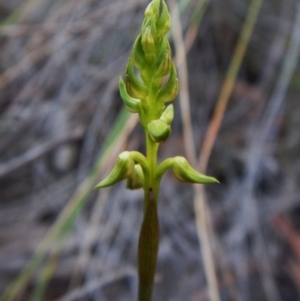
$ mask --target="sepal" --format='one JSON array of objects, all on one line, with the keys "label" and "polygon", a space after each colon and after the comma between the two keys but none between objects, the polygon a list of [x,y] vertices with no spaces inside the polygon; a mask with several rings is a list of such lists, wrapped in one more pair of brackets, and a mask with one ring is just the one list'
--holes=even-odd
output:
[{"label": "sepal", "polygon": [[170,30],[171,26],[171,18],[166,4],[165,1],[162,1],[162,11],[159,19],[157,23],[157,31],[158,35],[163,36]]},{"label": "sepal", "polygon": [[155,76],[165,76],[170,73],[172,64],[172,60],[171,58],[170,51],[166,50],[164,55],[163,58],[159,61],[157,70]]},{"label": "sepal", "polygon": [[141,34],[140,34],[135,41],[132,52],[132,56],[131,56],[134,63],[139,69],[143,69],[145,66],[146,61],[145,56],[141,43]]},{"label": "sepal", "polygon": [[142,48],[144,52],[146,59],[149,62],[153,62],[155,58],[155,44],[154,39],[152,33],[151,27],[149,26],[147,26],[143,32],[141,38],[141,42]]},{"label": "sepal", "polygon": [[219,183],[219,181],[212,177],[207,176],[200,173],[193,169],[185,158],[180,156],[178,156],[174,158],[172,169],[175,177],[178,181],[192,183],[202,184],[215,183]]},{"label": "sepal", "polygon": [[144,12],[145,19],[150,18],[153,13],[153,1],[151,1],[146,8],[145,13]]},{"label": "sepal", "polygon": [[178,80],[175,67],[173,63],[172,62],[172,66],[169,79],[168,80],[164,87],[158,92],[157,99],[158,101],[167,102],[172,100],[177,96],[178,92]]},{"label": "sepal", "polygon": [[148,90],[146,86],[137,78],[134,72],[132,60],[129,60],[126,71],[126,86],[128,94],[134,98],[143,99],[148,95]]},{"label": "sepal", "polygon": [[158,57],[160,61],[163,57],[164,58],[166,52],[169,52],[171,54],[172,51],[167,37],[165,36],[164,36],[161,41],[161,44],[159,50]]},{"label": "sepal", "polygon": [[125,151],[120,154],[119,155],[116,163],[113,169],[109,175],[102,181],[95,186],[95,188],[102,188],[110,186],[129,177],[133,172],[134,170],[134,160],[130,157],[130,152],[126,151]]},{"label": "sepal", "polygon": [[125,84],[122,78],[120,77],[119,81],[119,85],[120,95],[123,101],[125,107],[129,112],[134,113],[139,113],[141,108],[141,104],[140,99],[137,99],[130,96],[127,91],[126,88]]},{"label": "sepal", "polygon": [[158,14],[159,13],[160,1],[161,0],[154,0],[150,2],[145,11],[145,19],[147,19],[155,14]]}]

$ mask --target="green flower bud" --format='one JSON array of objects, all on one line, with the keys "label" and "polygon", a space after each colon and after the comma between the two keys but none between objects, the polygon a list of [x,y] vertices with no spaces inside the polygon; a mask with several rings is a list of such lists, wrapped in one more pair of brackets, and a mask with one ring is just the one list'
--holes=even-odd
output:
[{"label": "green flower bud", "polygon": [[157,31],[158,35],[163,36],[170,30],[171,26],[171,18],[166,4],[165,1],[162,1],[162,11],[159,19],[157,23]]},{"label": "green flower bud", "polygon": [[149,62],[153,62],[155,58],[155,44],[153,36],[151,31],[151,27],[149,26],[147,26],[142,34],[141,41],[142,48],[143,48],[146,59]]},{"label": "green flower bud", "polygon": [[156,120],[154,120],[149,123],[148,125],[148,129],[151,139],[155,142],[159,143],[163,142],[169,137],[171,133],[171,129],[169,125],[164,121],[160,119]]},{"label": "green flower bud", "polygon": [[160,49],[159,47],[159,52],[158,57],[164,57],[165,53],[168,52],[171,54],[171,48],[168,40],[166,36],[165,35],[162,39]]},{"label": "green flower bud", "polygon": [[145,15],[145,19],[146,19],[150,17],[151,17],[151,14],[152,16],[154,12],[153,11],[153,1],[151,1],[146,8],[144,15]]},{"label": "green flower bud", "polygon": [[132,52],[132,60],[136,66],[140,69],[142,69],[145,67],[146,61],[146,60],[143,48],[141,42],[141,34],[140,34],[135,41]]},{"label": "green flower bud", "polygon": [[120,95],[123,101],[125,107],[128,111],[132,113],[136,113],[140,112],[141,106],[140,100],[135,98],[132,98],[128,93],[124,82],[122,78],[120,77],[119,81],[119,85]]},{"label": "green flower bud", "polygon": [[169,51],[165,51],[165,53],[163,57],[159,62],[157,70],[155,76],[165,76],[170,73],[172,64],[172,61],[171,56]]},{"label": "green flower bud", "polygon": [[129,176],[127,179],[126,188],[129,189],[133,190],[142,188],[143,186],[144,180],[144,176],[142,168],[140,164],[135,164],[134,169],[134,171]]},{"label": "green flower bud", "polygon": [[150,2],[145,11],[145,19],[146,19],[156,14],[159,14],[160,6],[160,0],[154,0]]},{"label": "green flower bud", "polygon": [[189,165],[188,161],[183,157],[179,156],[178,156],[174,158],[172,169],[175,177],[178,181],[185,182],[201,184],[214,183],[220,183],[215,178],[207,176],[204,175],[199,173]]},{"label": "green flower bud", "polygon": [[102,188],[110,186],[116,183],[125,179],[131,175],[134,170],[134,161],[130,156],[130,152],[126,151],[125,151],[120,154],[119,155],[116,163],[115,166],[109,175],[102,181],[95,186],[95,188]]},{"label": "green flower bud", "polygon": [[157,99],[158,101],[167,102],[172,100],[177,96],[178,92],[178,81],[175,67],[173,63],[172,62],[172,66],[169,79],[168,80],[164,87],[158,92]]},{"label": "green flower bud", "polygon": [[136,76],[134,72],[133,65],[131,60],[130,59],[127,66],[126,75],[126,86],[128,94],[134,98],[143,99],[148,95],[148,91],[147,87],[143,84],[141,82]]},{"label": "green flower bud", "polygon": [[170,125],[172,123],[174,116],[174,108],[172,104],[171,104],[167,106],[164,111],[160,119],[166,123],[168,125]]}]

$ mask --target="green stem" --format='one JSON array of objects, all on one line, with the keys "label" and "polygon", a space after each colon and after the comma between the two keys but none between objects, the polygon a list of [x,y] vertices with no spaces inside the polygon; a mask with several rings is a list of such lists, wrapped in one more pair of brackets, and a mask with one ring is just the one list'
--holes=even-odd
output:
[{"label": "green stem", "polygon": [[148,132],[145,128],[146,142],[146,158],[148,162],[149,173],[145,174],[144,183],[144,217],[141,228],[138,249],[138,272],[139,278],[138,301],[151,301],[154,278],[158,251],[159,239],[159,224],[157,212],[157,205],[159,190],[159,184],[160,180],[156,176],[158,143],[152,141]]},{"label": "green stem", "polygon": [[154,278],[156,267],[157,256],[158,252],[159,238],[159,224],[157,212],[157,201],[154,196],[154,192],[149,190],[147,195],[145,191],[145,200],[147,197],[148,200],[142,225],[139,239],[138,252],[138,272],[139,280],[138,297],[138,301],[151,301]]},{"label": "green stem", "polygon": [[157,161],[158,143],[152,141],[147,129],[145,129],[146,141],[146,158],[148,162],[149,172],[149,174],[145,175],[144,190],[145,199],[144,208],[146,211],[148,200],[149,202],[149,191],[153,191],[155,200],[157,203],[158,198],[159,188],[159,182],[156,177]]},{"label": "green stem", "polygon": [[163,175],[168,169],[172,168],[172,167],[174,163],[174,158],[167,158],[169,159],[165,159],[157,168],[156,172],[156,176],[159,182],[160,182],[161,179]]}]

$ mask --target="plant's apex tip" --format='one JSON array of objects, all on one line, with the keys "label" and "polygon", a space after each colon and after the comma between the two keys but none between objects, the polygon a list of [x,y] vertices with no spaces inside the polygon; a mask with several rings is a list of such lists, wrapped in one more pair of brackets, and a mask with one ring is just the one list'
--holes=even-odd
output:
[{"label": "plant's apex tip", "polygon": [[153,13],[153,1],[151,1],[148,5],[145,10],[145,14],[144,12],[145,18],[146,18],[150,17]]}]

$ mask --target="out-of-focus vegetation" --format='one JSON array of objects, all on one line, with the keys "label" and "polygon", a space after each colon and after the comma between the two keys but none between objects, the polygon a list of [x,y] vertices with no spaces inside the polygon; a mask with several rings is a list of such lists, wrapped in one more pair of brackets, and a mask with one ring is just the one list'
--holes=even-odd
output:
[{"label": "out-of-focus vegetation", "polygon": [[[143,135],[135,117],[131,118],[123,110],[118,91],[118,78],[123,72],[133,41],[140,29],[147,0],[19,0],[5,1],[0,2],[0,288],[0,300],[107,300],[134,300],[137,288],[136,268],[136,248],[142,216],[142,193],[125,190],[124,183],[99,192],[92,189],[96,181],[112,167],[118,153],[124,149],[144,149]],[[159,208],[161,236],[154,300],[194,301],[209,300],[209,295],[218,300],[293,301],[299,299],[300,273],[299,197],[300,169],[300,126],[299,83],[300,7],[297,0],[276,1],[272,0],[169,0],[173,20],[173,30],[170,39],[182,84],[179,98],[174,102],[175,116],[171,138],[161,146],[160,159],[181,154],[199,161],[199,154],[207,154],[200,167],[220,180],[221,185],[205,188],[207,227],[209,241],[202,237],[197,203],[193,207],[193,194],[186,184],[178,184],[169,173],[163,178]],[[215,267],[214,271],[201,253],[206,251],[208,242]],[[212,277],[218,281],[218,288],[214,287]],[[198,234],[203,244],[199,248]],[[181,19],[175,18],[177,9]],[[212,148],[206,147],[211,140]]]}]

